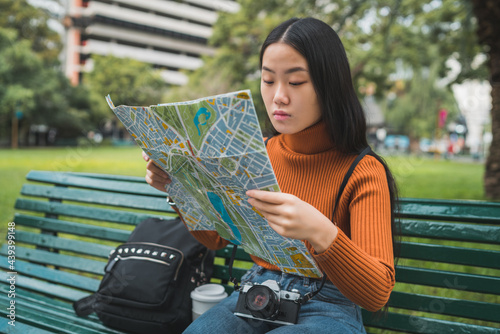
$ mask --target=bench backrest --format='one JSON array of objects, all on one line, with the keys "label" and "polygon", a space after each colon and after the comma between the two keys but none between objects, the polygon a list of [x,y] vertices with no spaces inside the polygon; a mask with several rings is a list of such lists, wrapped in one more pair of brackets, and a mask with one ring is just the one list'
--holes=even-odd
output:
[{"label": "bench backrest", "polygon": [[[397,272],[397,285],[391,297],[388,313],[377,318],[365,311],[364,318],[367,326],[416,333],[443,333],[453,331],[460,332],[493,333],[500,324],[500,204],[480,202],[402,199],[401,206],[403,242]],[[130,232],[140,221],[150,216],[175,217],[175,212],[166,204],[165,193],[157,191],[146,184],[143,178],[111,175],[31,171],[26,178],[33,182],[22,186],[22,196],[16,203],[16,269],[20,274],[17,284],[20,288],[41,293],[66,301],[74,301],[97,289],[109,252],[127,239]],[[231,247],[217,251],[213,280],[227,285],[229,258],[231,254]],[[251,265],[249,255],[239,248],[233,273],[238,280]],[[8,251],[4,243],[1,252],[5,255]],[[7,264],[1,263],[1,267],[8,270]]]},{"label": "bench backrest", "polygon": [[397,283],[389,303],[390,309],[399,313],[389,313],[389,322],[394,329],[411,332],[448,333],[460,332],[481,333],[499,332],[498,330],[478,326],[500,327],[500,203],[473,201],[412,199],[404,198],[400,200],[401,231],[402,239],[400,256],[396,270]]}]

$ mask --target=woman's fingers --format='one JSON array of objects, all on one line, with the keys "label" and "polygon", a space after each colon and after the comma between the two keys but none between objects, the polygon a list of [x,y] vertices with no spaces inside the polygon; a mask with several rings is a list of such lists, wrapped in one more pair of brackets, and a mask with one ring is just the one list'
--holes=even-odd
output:
[{"label": "woman's fingers", "polygon": [[161,190],[159,191],[167,192],[166,187],[171,181],[169,178],[167,182],[165,179],[158,178],[157,175],[153,174],[148,170],[146,173],[145,179],[148,184],[156,189]]},{"label": "woman's fingers", "polygon": [[146,162],[147,160],[146,170],[146,174],[145,179],[148,184],[157,189],[161,191],[166,192],[166,185],[170,184],[171,180],[169,176],[165,171],[155,164],[153,160],[151,160],[143,151],[143,157]]},{"label": "woman's fingers", "polygon": [[248,198],[248,203],[254,207],[260,212],[265,215],[268,214],[272,214],[276,215],[280,213],[280,209],[279,204],[277,204],[266,202],[253,198]]},{"label": "woman's fingers", "polygon": [[170,179],[169,175],[162,169],[158,166],[156,164],[153,160],[149,160],[146,166],[147,171],[149,171],[154,174],[157,175],[158,178],[163,179]]},{"label": "woman's fingers", "polygon": [[248,191],[247,190],[246,195],[259,201],[264,202],[275,204],[282,204],[286,198],[286,194],[279,192],[264,191],[262,190],[253,189]]},{"label": "woman's fingers", "polygon": [[165,192],[167,192],[166,187],[167,184],[165,183],[160,182],[156,181],[153,179],[148,175],[146,175],[145,179],[148,184],[158,190]]},{"label": "woman's fingers", "polygon": [[289,218],[294,215],[294,198],[292,195],[279,192],[273,192],[257,190],[250,190],[246,193],[249,197],[248,202],[264,215],[268,214],[280,216]]}]

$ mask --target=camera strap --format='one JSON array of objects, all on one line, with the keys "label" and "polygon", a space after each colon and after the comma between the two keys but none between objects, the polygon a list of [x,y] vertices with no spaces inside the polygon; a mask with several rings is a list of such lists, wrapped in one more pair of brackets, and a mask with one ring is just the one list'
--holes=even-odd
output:
[{"label": "camera strap", "polygon": [[[356,158],[351,165],[345,176],[337,194],[335,203],[332,215],[332,220],[339,202],[341,196],[347,183],[355,168],[364,156],[371,152],[370,146],[367,146]],[[237,250],[237,245],[233,244],[233,248],[231,256],[228,267],[229,281],[234,284],[234,290],[239,292],[240,286],[236,278],[232,274],[232,269],[234,260],[236,256]],[[313,291],[307,293],[296,302],[302,305],[311,299],[320,292],[326,282],[327,277],[324,271],[322,279],[320,286],[317,290]],[[267,139],[266,144],[267,146]]]},{"label": "camera strap", "polygon": [[237,245],[233,245],[233,248],[231,256],[229,263],[228,270],[229,277],[229,281],[234,284],[234,290],[239,292],[240,286],[236,278],[234,276],[233,278],[232,271],[233,263],[236,255],[237,249]]}]

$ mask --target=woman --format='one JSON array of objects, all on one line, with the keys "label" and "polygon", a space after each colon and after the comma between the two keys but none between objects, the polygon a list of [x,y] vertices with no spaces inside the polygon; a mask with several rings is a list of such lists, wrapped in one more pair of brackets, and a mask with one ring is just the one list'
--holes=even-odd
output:
[{"label": "woman", "polygon": [[[274,29],[263,44],[260,55],[261,73],[261,93],[271,122],[277,133],[267,143],[268,153],[282,193],[248,190],[249,202],[262,213],[276,232],[286,237],[302,240],[328,279],[319,293],[301,307],[297,324],[292,326],[277,326],[260,320],[239,318],[233,314],[239,293],[235,293],[192,323],[185,333],[263,333],[271,330],[275,333],[365,333],[359,306],[371,311],[377,311],[386,304],[395,282],[393,246],[395,183],[385,163],[374,153],[364,157],[355,169],[333,214],[335,199],[343,178],[356,156],[367,146],[365,117],[353,87],[348,61],[342,44],[336,33],[327,24],[312,18],[288,20]],[[283,273],[278,268],[253,255],[255,266],[242,278],[242,282],[261,283],[269,279],[279,282],[282,289],[288,290],[297,289],[303,295],[320,287],[319,281]],[[168,176],[150,161],[147,166],[146,181],[162,191],[169,182]],[[201,242],[213,250],[223,247],[229,243],[217,235],[215,231],[191,232]]]}]

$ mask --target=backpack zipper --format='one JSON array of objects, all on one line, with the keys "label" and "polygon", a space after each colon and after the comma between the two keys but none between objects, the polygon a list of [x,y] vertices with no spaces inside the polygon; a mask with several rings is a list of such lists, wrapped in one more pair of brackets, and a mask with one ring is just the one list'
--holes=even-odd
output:
[{"label": "backpack zipper", "polygon": [[134,256],[122,257],[119,255],[118,254],[115,258],[115,259],[118,258],[118,260],[127,260],[131,259],[148,261],[157,263],[162,264],[168,266],[172,265],[171,264],[167,262],[155,259],[153,259],[146,257]]},{"label": "backpack zipper", "polygon": [[[178,275],[184,259],[184,255],[183,252],[175,248],[158,244],[145,242],[132,242],[123,244],[113,251],[115,251],[119,248],[123,248],[127,245],[131,246],[136,244],[141,245],[148,245],[176,251],[180,254],[180,260],[175,272],[174,280],[177,280]],[[113,262],[108,263],[108,264],[105,268],[106,272],[110,271],[114,266],[118,260],[134,259],[139,260],[144,260],[166,265],[170,266],[171,264],[165,261],[160,260],[151,258],[146,256],[131,256],[123,257],[118,254],[113,258]]]}]

